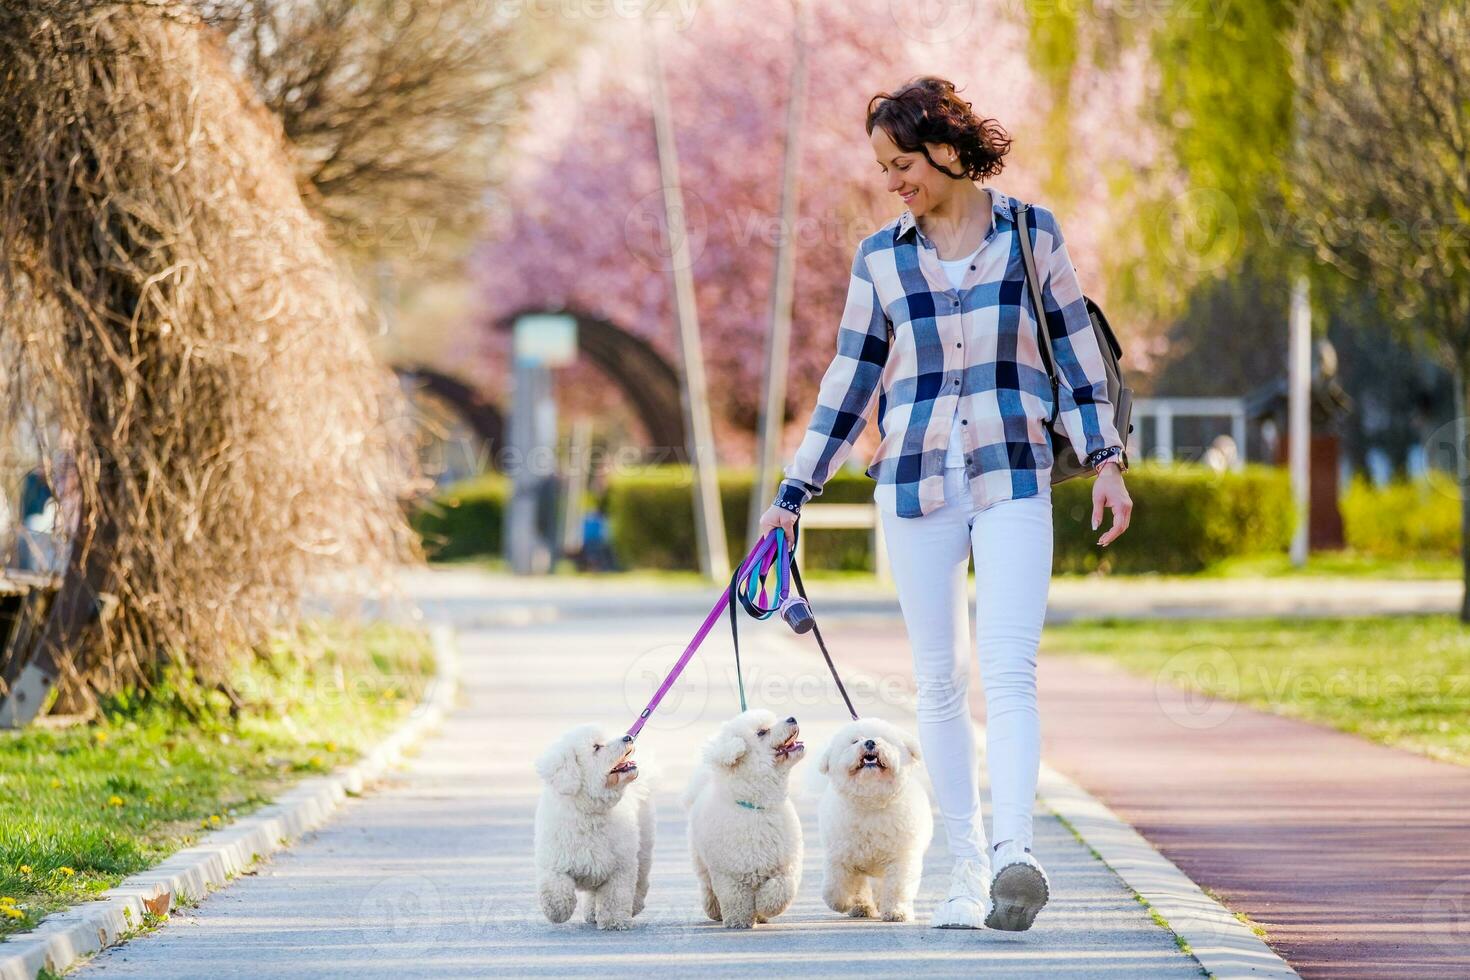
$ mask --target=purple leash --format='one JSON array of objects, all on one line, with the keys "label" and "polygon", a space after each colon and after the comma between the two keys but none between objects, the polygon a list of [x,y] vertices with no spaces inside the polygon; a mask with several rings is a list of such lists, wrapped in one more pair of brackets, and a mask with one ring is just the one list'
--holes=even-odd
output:
[{"label": "purple leash", "polygon": [[[794,556],[795,533],[788,551],[783,530],[776,527],[759,541],[732,576],[731,581],[686,648],[627,734],[635,739],[679,677],[722,613],[729,607],[741,708],[745,710],[746,702],[740,663],[736,608],[737,600],[754,618],[763,619],[777,612],[798,633],[813,632],[838,690],[852,718],[856,721],[859,716],[835,667],[811,610]],[[774,566],[777,573],[774,593],[768,597],[765,579]],[[798,596],[791,596],[788,591],[793,580]],[[746,589],[740,586],[750,577]]]},{"label": "purple leash", "polygon": [[[730,591],[722,590],[719,599],[677,662],[656,691],[627,734],[636,739],[649,718],[663,700],[725,609],[730,600]],[[742,578],[758,563],[763,561],[775,542],[775,533],[768,533],[756,545],[743,561],[736,573],[737,578]]]}]

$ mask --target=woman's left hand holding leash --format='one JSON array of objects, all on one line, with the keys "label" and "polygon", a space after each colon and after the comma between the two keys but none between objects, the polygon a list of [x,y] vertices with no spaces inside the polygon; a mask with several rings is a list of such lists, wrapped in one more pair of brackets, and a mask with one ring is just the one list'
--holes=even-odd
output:
[{"label": "woman's left hand holding leash", "polygon": [[1092,525],[1093,530],[1097,530],[1104,514],[1104,508],[1110,508],[1113,513],[1113,524],[1096,543],[1105,546],[1122,534],[1129,526],[1132,507],[1132,501],[1128,494],[1123,480],[1121,468],[1116,462],[1108,461],[1103,463],[1101,471],[1094,483]]}]

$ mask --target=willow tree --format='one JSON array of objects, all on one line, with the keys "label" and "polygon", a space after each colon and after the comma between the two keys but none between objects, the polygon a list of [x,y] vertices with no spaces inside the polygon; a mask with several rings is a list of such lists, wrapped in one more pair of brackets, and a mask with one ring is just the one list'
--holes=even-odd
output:
[{"label": "willow tree", "polygon": [[[32,667],[61,673],[73,695],[154,681],[164,664],[179,663],[210,679],[222,680],[231,655],[293,619],[310,575],[337,568],[377,570],[415,550],[398,505],[410,478],[400,437],[396,384],[375,363],[366,343],[361,302],[332,256],[321,223],[304,207],[277,122],[237,78],[191,4],[40,0],[0,7],[0,299],[0,358],[7,366],[3,420],[42,416],[40,456],[69,453],[79,475],[71,553]],[[97,614],[101,595],[116,597],[116,612],[105,620]]]},{"label": "willow tree", "polygon": [[[1109,282],[1119,305],[1141,316],[1179,318],[1196,290],[1211,281],[1280,267],[1293,251],[1279,224],[1286,192],[1286,166],[1292,144],[1291,34],[1297,19],[1294,5],[1268,0],[1239,0],[1218,4],[1119,5],[1098,0],[1078,0],[1074,3],[1021,5],[1031,40],[1028,50],[1050,94],[1055,137],[1051,181],[1058,188],[1074,183],[1078,147],[1090,137],[1076,130],[1071,102],[1089,78],[1116,73],[1134,57],[1143,57],[1145,95],[1129,136],[1157,146],[1159,152],[1150,166],[1130,169],[1114,183],[1118,239],[1110,251]],[[1285,309],[1285,293],[1271,299]]]},{"label": "willow tree", "polygon": [[1291,171],[1291,211],[1299,217],[1292,237],[1344,281],[1374,294],[1390,330],[1409,347],[1429,354],[1457,380],[1459,417],[1429,449],[1450,451],[1444,462],[1458,474],[1457,491],[1462,503],[1462,557],[1466,584],[1460,619],[1470,623],[1470,470],[1464,424],[1470,397],[1470,12],[1463,4],[1432,0],[1304,0],[1296,79],[1302,94],[1301,146]]}]

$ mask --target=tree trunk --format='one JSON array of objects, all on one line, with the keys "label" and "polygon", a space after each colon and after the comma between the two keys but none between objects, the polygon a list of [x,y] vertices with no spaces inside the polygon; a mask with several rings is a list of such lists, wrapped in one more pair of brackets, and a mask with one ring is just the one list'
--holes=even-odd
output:
[{"label": "tree trunk", "polygon": [[1462,540],[1461,547],[1462,569],[1462,598],[1460,617],[1462,623],[1470,624],[1470,451],[1470,425],[1467,425],[1466,410],[1470,402],[1470,365],[1462,361],[1456,377],[1455,444],[1456,486],[1460,494],[1462,509]]}]

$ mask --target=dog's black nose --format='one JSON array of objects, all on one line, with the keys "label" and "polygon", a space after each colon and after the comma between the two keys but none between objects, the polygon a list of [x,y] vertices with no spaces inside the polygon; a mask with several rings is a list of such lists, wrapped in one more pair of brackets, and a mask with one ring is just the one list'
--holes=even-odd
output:
[{"label": "dog's black nose", "polygon": [[789,717],[786,719],[786,723],[791,724],[796,724],[797,722],[796,717]]},{"label": "dog's black nose", "polygon": [[876,744],[874,740],[870,739],[864,742],[864,747],[870,751],[876,749]]},{"label": "dog's black nose", "polygon": [[622,740],[625,743],[629,743],[633,741],[633,736],[630,734],[625,734]]}]

